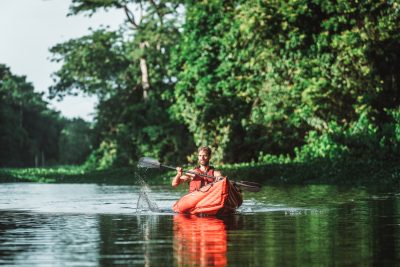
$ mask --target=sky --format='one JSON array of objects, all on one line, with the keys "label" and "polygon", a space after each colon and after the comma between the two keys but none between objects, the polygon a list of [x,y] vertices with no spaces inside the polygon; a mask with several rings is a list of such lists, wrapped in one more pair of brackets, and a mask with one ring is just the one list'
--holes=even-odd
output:
[{"label": "sky", "polygon": [[[33,83],[36,92],[45,92],[46,97],[48,94],[48,88],[52,83],[51,74],[59,69],[60,65],[49,60],[51,56],[49,48],[55,45],[84,35],[90,33],[89,27],[95,29],[101,25],[108,26],[112,29],[116,29],[123,21],[125,17],[122,11],[114,10],[99,12],[90,17],[84,15],[72,16],[67,17],[71,0],[0,0],[0,64],[4,64],[9,67],[14,75],[26,76],[27,81]],[[68,96],[62,101],[44,99],[50,103],[50,108],[60,111],[63,116],[69,118],[73,118],[80,117],[88,121],[92,121],[96,97],[76,96],[78,97]]]}]

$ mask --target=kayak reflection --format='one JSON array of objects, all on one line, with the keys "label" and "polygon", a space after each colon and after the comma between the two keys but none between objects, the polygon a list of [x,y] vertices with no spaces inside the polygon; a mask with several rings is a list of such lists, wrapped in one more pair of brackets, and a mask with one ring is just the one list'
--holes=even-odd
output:
[{"label": "kayak reflection", "polygon": [[227,251],[227,234],[224,221],[214,217],[199,217],[192,215],[187,215],[179,214],[174,216],[174,257],[177,262],[177,266],[227,266],[227,259],[226,255]]}]

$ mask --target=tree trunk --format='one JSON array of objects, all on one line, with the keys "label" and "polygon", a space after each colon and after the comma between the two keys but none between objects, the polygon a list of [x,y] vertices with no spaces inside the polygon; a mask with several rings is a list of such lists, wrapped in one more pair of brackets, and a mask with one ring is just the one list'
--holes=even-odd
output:
[{"label": "tree trunk", "polygon": [[144,51],[147,46],[148,46],[148,42],[142,42],[140,45],[140,47],[143,51],[142,57],[140,59],[140,66],[142,79],[143,97],[144,100],[147,100],[150,87],[148,72],[147,62],[144,56],[145,55]]},{"label": "tree trunk", "polygon": [[42,167],[45,167],[45,158],[44,153],[45,152],[41,151],[41,157]]}]

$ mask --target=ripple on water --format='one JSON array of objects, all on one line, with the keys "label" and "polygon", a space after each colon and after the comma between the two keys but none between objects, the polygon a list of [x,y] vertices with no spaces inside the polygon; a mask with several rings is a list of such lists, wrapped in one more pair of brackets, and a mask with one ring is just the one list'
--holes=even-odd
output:
[{"label": "ripple on water", "polygon": [[[128,214],[139,213],[143,215],[147,214],[160,215],[169,215],[173,214],[172,207],[175,201],[185,193],[184,191],[174,191],[169,187],[157,187],[151,188],[146,185],[145,187],[128,185],[120,186],[88,184],[4,184],[0,189],[0,210],[28,211],[33,212],[43,213],[98,214]],[[259,200],[251,197],[245,199],[242,206],[238,209],[238,213],[261,213],[281,211],[291,214],[296,214],[310,210],[299,207],[289,207],[285,205],[268,203],[264,197]]]},{"label": "ripple on water", "polygon": [[[88,184],[4,184],[0,189],[0,210],[26,211],[44,213],[68,213],[91,214],[131,214],[137,210],[137,206],[140,199],[140,194],[141,190],[139,186],[119,186]],[[167,210],[166,204],[171,209],[170,203],[176,200],[170,194],[163,192],[155,192],[149,191],[146,196],[148,200],[145,202],[155,203],[160,206],[160,210]],[[149,208],[148,203],[139,207],[143,211]]]}]

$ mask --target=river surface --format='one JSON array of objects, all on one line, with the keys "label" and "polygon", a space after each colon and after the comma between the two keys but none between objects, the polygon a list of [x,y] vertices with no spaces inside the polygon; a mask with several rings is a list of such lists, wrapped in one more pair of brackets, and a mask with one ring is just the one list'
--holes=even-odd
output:
[{"label": "river surface", "polygon": [[293,186],[265,186],[260,193],[245,193],[245,202],[235,215],[222,218],[185,216],[172,213],[171,206],[185,192],[164,186],[121,186],[86,184],[57,184],[12,183],[0,185],[0,266],[241,266],[400,266],[400,190],[396,188],[386,191],[363,188],[347,188],[323,185]]}]

